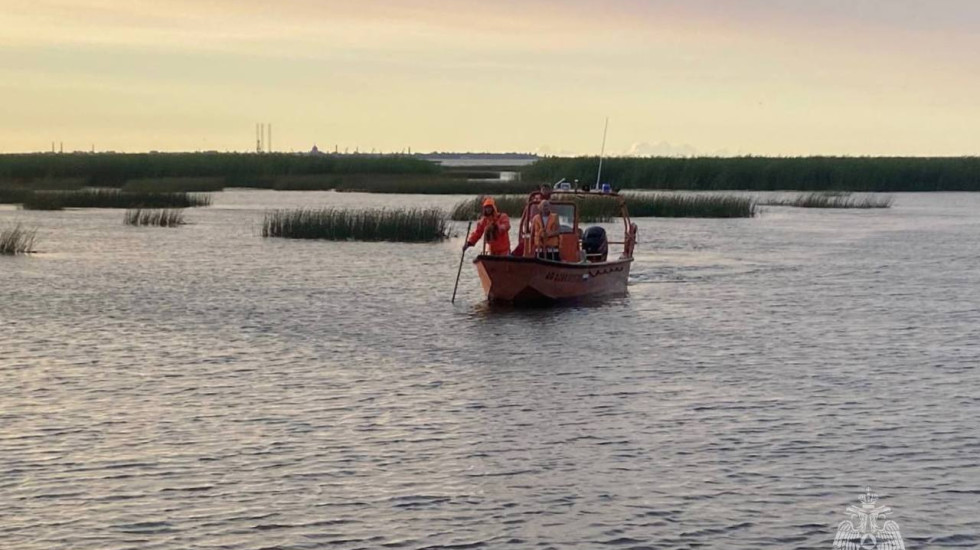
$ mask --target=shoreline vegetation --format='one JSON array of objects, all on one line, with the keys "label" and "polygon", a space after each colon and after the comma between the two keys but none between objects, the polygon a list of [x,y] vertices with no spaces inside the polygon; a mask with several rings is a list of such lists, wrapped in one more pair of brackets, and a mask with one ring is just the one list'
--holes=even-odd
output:
[{"label": "shoreline vegetation", "polygon": [[[565,177],[566,181],[595,182],[598,157],[546,157],[519,170],[520,181],[501,181],[493,169],[466,167],[443,167],[424,159],[402,155],[352,155],[265,153],[144,153],[140,154],[88,153],[56,154],[55,153],[0,155],[0,194],[12,191],[78,190],[84,187],[110,187],[129,192],[213,192],[228,188],[250,188],[284,190],[331,190],[346,192],[430,194],[502,194],[526,192],[543,183],[551,183]],[[641,158],[610,157],[603,161],[603,180],[622,190],[693,190],[889,192],[980,191],[980,157],[739,157]]]},{"label": "shoreline vegetation", "polygon": [[124,215],[124,224],[134,226],[177,227],[185,224],[183,209],[138,209],[127,210]]},{"label": "shoreline vegetation", "polygon": [[[807,191],[898,192],[980,191],[980,157],[756,157],[632,158],[612,157],[603,160],[603,180],[620,189],[678,190]],[[596,182],[598,157],[552,158],[540,160],[524,168],[521,173],[524,181],[554,181],[561,179]]]},{"label": "shoreline vegetation", "polygon": [[29,191],[19,196],[10,197],[13,204],[20,204],[24,210],[62,210],[66,208],[173,208],[202,207],[211,205],[211,196],[206,194],[175,193],[126,192],[115,189],[100,189],[83,189],[76,191]]},{"label": "shoreline vegetation", "polygon": [[887,195],[882,196],[868,195],[853,196],[849,193],[810,193],[798,195],[794,197],[781,197],[758,199],[761,206],[782,206],[802,208],[858,209],[883,209],[892,207],[894,199]]},{"label": "shoreline vegetation", "polygon": [[276,210],[265,213],[261,234],[266,238],[309,239],[342,241],[351,240],[375,242],[379,241],[416,243],[441,241],[449,238],[450,225],[445,212],[438,208],[390,209],[344,209],[327,208],[321,209]]},{"label": "shoreline vegetation", "polygon": [[441,170],[436,164],[407,156],[391,155],[381,157],[365,155],[305,155],[281,153],[209,153],[149,153],[129,154],[107,153],[82,153],[60,154],[48,153],[0,155],[0,181],[26,183],[42,180],[55,181],[68,179],[82,180],[84,186],[107,187],[121,187],[131,180],[181,178],[216,178],[224,180],[226,187],[277,176],[340,174],[438,174]]},{"label": "shoreline vegetation", "polygon": [[30,229],[26,229],[20,222],[10,227],[0,228],[0,255],[11,255],[28,254],[33,252],[36,239],[37,228]]},{"label": "shoreline vegetation", "polygon": [[[664,218],[751,218],[757,214],[757,202],[753,197],[715,194],[650,193],[637,194],[623,193],[631,218],[659,217]],[[578,204],[579,217],[581,222],[598,223],[609,222],[619,216],[618,202],[606,198],[582,196],[575,199]],[[453,221],[467,221],[477,218],[484,196],[458,202],[449,213]],[[513,218],[521,217],[526,200],[526,195],[507,195],[495,198],[498,208]]]}]

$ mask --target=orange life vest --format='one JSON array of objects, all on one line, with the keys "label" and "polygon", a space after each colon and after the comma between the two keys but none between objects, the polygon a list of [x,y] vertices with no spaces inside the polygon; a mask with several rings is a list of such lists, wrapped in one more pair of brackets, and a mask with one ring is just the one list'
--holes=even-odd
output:
[{"label": "orange life vest", "polygon": [[547,224],[542,219],[542,214],[537,214],[532,221],[532,242],[535,248],[557,248],[559,245],[559,237],[560,229],[558,215],[552,212],[548,217]]}]

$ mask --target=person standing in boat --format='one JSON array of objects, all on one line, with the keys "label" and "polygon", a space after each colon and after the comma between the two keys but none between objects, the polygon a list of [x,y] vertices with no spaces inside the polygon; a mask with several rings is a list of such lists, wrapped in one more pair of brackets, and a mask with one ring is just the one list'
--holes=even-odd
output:
[{"label": "person standing in boat", "polygon": [[482,204],[482,216],[473,232],[468,238],[464,245],[463,250],[475,245],[481,237],[485,237],[487,246],[491,255],[510,255],[510,242],[509,238],[510,222],[508,215],[497,210],[496,204],[493,198],[487,197]]},{"label": "person standing in boat", "polygon": [[550,202],[546,200],[542,200],[539,206],[540,210],[538,214],[532,219],[532,239],[537,255],[546,259],[555,261],[559,261],[559,253],[560,227],[558,215],[551,211]]}]

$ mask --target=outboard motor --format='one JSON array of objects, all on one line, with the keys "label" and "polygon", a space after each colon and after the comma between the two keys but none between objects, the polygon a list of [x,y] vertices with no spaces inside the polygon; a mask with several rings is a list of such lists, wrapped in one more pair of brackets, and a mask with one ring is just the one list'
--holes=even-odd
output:
[{"label": "outboard motor", "polygon": [[585,230],[582,237],[582,246],[588,262],[602,262],[606,261],[608,253],[608,241],[605,229],[598,226],[594,226]]}]

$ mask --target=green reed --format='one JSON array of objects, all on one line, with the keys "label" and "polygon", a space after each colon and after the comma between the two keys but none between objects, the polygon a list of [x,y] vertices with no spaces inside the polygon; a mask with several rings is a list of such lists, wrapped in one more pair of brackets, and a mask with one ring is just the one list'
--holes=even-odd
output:
[{"label": "green reed", "polygon": [[26,196],[22,202],[24,210],[59,210],[65,208],[170,208],[201,207],[211,205],[211,196],[206,194],[175,193],[125,192],[113,189],[86,189],[78,191],[37,191]]},{"label": "green reed", "polygon": [[753,198],[733,195],[694,193],[644,193],[640,194],[624,194],[631,217],[694,218],[751,218],[757,214],[757,204]]},{"label": "green reed", "polygon": [[36,239],[36,228],[32,229],[25,229],[22,224],[18,223],[12,227],[0,229],[0,255],[7,255],[26,254],[32,252]]},{"label": "green reed", "polygon": [[244,177],[226,178],[225,183],[226,187],[240,187],[278,190],[283,191],[320,191],[357,192],[387,194],[446,194],[451,195],[517,193],[530,192],[536,186],[514,181],[501,181],[497,179],[481,179],[471,180],[456,173],[431,174],[308,174],[267,177]]},{"label": "green reed", "polygon": [[[729,158],[699,157],[695,158],[606,158],[603,163],[603,180],[621,189],[684,190],[748,190],[763,191],[784,190],[817,191],[831,190],[864,192],[939,191],[980,191],[980,157],[919,158],[915,157],[799,157],[792,158],[744,157]],[[598,162],[596,157],[546,158],[524,168],[521,174],[526,181],[551,182],[564,178],[586,182],[596,182]]]},{"label": "green reed", "polygon": [[479,180],[470,180],[448,176],[436,175],[422,176],[343,176],[340,183],[334,188],[338,191],[398,194],[440,194],[455,195],[528,193],[536,187],[519,181]]},{"label": "green reed", "polygon": [[[752,198],[729,195],[690,193],[636,193],[638,194],[623,194],[630,217],[709,218],[743,218],[756,216],[757,208],[756,203]],[[574,200],[577,204],[580,222],[608,222],[620,216],[619,202],[614,199],[600,197],[578,196],[554,200]],[[451,212],[451,219],[458,221],[472,220],[479,216],[484,197],[476,197],[456,204]],[[521,217],[526,201],[526,196],[503,196],[494,198],[499,210],[505,212],[512,217]]]},{"label": "green reed", "polygon": [[14,180],[27,181],[45,178],[83,178],[85,186],[120,187],[130,180],[149,178],[217,177],[243,180],[288,175],[319,174],[434,174],[442,170],[434,163],[409,156],[399,155],[318,155],[275,153],[264,154],[203,152],[205,153],[156,153],[122,154],[118,153],[24,154],[0,155],[0,181]]},{"label": "green reed", "polygon": [[33,194],[33,191],[19,186],[0,186],[0,204],[22,204],[26,198]]},{"label": "green reed", "polygon": [[149,178],[129,180],[120,188],[124,192],[159,193],[215,192],[223,190],[225,186],[225,178],[215,177],[172,177],[170,178]]},{"label": "green reed", "polygon": [[183,209],[142,209],[138,208],[127,210],[124,215],[124,221],[125,225],[140,226],[173,227],[177,227],[185,224]]},{"label": "green reed", "polygon": [[321,209],[278,210],[267,212],[263,221],[262,236],[301,239],[413,242],[432,242],[447,239],[449,234],[449,223],[444,212],[436,208],[416,209],[381,209],[349,210],[329,208]]},{"label": "green reed", "polygon": [[810,193],[808,194],[801,194],[794,197],[780,197],[760,199],[759,205],[774,206],[784,206],[806,208],[858,209],[869,209],[890,208],[893,203],[893,198],[889,196],[877,196],[871,195],[853,196],[849,193]]}]

